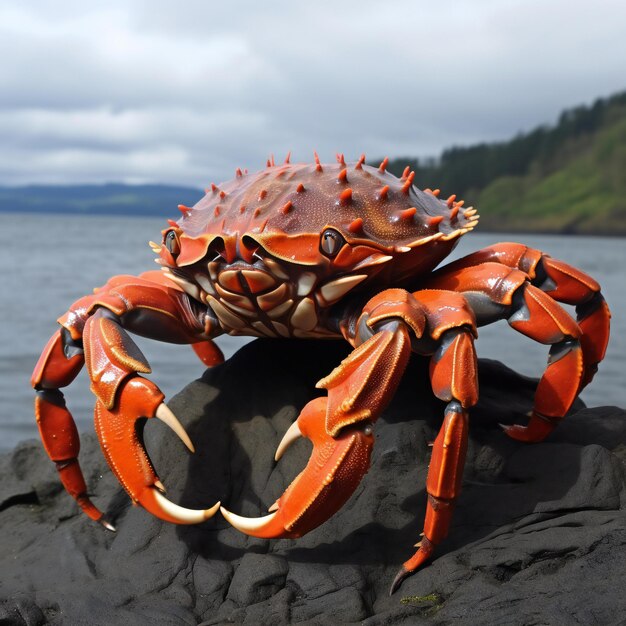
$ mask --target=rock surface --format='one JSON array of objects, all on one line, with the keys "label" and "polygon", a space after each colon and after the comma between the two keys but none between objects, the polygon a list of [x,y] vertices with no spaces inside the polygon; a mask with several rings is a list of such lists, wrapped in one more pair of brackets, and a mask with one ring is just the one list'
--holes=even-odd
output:
[{"label": "rock surface", "polygon": [[[96,502],[112,515],[119,531],[112,533],[89,521],[63,491],[55,471],[38,442],[26,441],[0,460],[0,624],[137,624],[341,624],[619,624],[626,613],[626,412],[613,406],[586,410],[581,403],[545,443],[524,446],[505,437],[496,424],[517,422],[530,407],[535,383],[487,360],[480,363],[481,402],[472,412],[471,438],[463,487],[448,540],[440,546],[433,563],[406,580],[391,598],[387,589],[401,562],[411,554],[422,528],[429,446],[441,421],[442,405],[429,394],[426,364],[414,358],[393,403],[376,425],[372,468],[345,507],[330,520],[298,541],[250,539],[229,527],[219,515],[198,527],[178,527],[160,522],[129,502],[105,464],[94,436],[84,436],[80,460]],[[262,515],[307,461],[308,441],[298,441],[276,465],[272,458],[277,443],[302,406],[319,392],[313,385],[346,355],[346,347],[334,342],[256,341],[182,391],[169,403],[187,429],[198,450],[192,457],[161,423],[150,423],[146,429],[147,446],[172,499],[195,509],[221,500],[230,510],[249,516]]]}]

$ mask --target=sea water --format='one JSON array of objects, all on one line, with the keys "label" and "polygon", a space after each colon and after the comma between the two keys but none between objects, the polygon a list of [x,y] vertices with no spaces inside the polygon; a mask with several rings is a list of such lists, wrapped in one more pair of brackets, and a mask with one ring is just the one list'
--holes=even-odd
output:
[{"label": "sea water", "polygon": [[[167,225],[161,218],[146,218],[0,213],[4,227],[0,255],[3,271],[0,315],[0,450],[10,449],[21,439],[38,436],[33,411],[33,392],[28,381],[43,346],[57,327],[55,321],[71,303],[117,274],[134,274],[157,268],[148,240],[160,241],[160,231]],[[587,272],[600,282],[613,313],[612,336],[607,355],[594,381],[581,395],[589,406],[611,405],[626,406],[626,282],[623,273],[626,262],[626,240],[618,238],[505,234],[482,234],[478,232],[465,236],[449,259],[464,255],[498,241],[519,241],[542,250]],[[479,329],[478,356],[498,359],[525,375],[539,376],[546,364],[547,348],[516,333],[504,321]],[[169,398],[203,373],[204,367],[189,347],[146,340],[139,337],[137,341],[153,368],[151,378]],[[64,392],[80,431],[91,431],[94,398],[89,391],[89,382],[84,372]],[[247,340],[225,336],[217,339],[227,357]]]}]

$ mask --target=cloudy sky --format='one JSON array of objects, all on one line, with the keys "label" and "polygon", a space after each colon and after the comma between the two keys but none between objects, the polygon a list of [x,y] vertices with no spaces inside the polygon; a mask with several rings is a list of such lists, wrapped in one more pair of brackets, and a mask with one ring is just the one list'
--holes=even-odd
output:
[{"label": "cloudy sky", "polygon": [[204,186],[230,178],[237,166],[259,169],[270,152],[282,156],[291,149],[295,160],[309,159],[315,148],[326,161],[339,151],[354,159],[363,151],[370,156],[437,155],[444,147],[508,138],[518,132],[554,121],[561,109],[626,89],[626,4],[621,0],[592,3],[587,0],[478,0],[470,2],[400,0],[284,1],[218,3],[199,0],[40,1],[24,2],[0,2],[0,184],[100,182],[111,181],[180,183]]}]

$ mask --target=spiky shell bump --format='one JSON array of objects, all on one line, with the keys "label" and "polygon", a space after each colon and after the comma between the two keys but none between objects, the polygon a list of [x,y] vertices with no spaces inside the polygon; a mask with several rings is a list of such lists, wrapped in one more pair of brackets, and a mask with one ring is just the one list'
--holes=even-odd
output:
[{"label": "spiky shell bump", "polygon": [[313,164],[287,162],[277,166],[272,159],[264,170],[250,174],[238,170],[235,179],[218,186],[213,184],[202,199],[192,208],[186,207],[178,224],[184,234],[191,238],[214,235],[233,235],[239,237],[263,235],[263,240],[276,236],[292,236],[304,233],[320,233],[327,227],[335,228],[349,241],[361,240],[370,242],[384,250],[411,248],[436,239],[451,240],[472,229],[477,222],[477,216],[459,210],[461,203],[441,200],[432,192],[419,190],[412,184],[414,173],[410,172],[398,178],[386,170],[388,159],[384,160],[378,168],[365,165],[363,156],[355,163],[346,163],[341,154],[335,163],[321,164],[317,156]]}]

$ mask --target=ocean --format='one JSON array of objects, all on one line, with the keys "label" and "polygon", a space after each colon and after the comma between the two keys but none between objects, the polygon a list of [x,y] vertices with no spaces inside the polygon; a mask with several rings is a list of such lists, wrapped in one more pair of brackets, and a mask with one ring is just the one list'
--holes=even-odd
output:
[{"label": "ocean", "polygon": [[[7,450],[23,439],[38,436],[33,411],[33,392],[28,381],[43,346],[57,326],[55,321],[71,303],[116,274],[134,274],[157,268],[147,241],[160,239],[160,232],[166,225],[161,218],[147,218],[3,213],[4,243],[0,249],[3,272],[4,295],[0,300],[0,450]],[[611,405],[626,406],[626,284],[623,273],[626,262],[626,240],[619,238],[478,233],[464,237],[450,259],[459,257],[498,241],[519,241],[542,250],[587,272],[600,282],[613,313],[612,336],[607,355],[594,381],[582,394],[582,399],[590,406]],[[503,321],[479,330],[477,349],[479,357],[498,359],[523,374],[538,377],[545,366],[548,349],[516,333]],[[203,373],[203,366],[189,347],[151,341],[138,337],[137,342],[151,364],[153,371],[151,378],[169,398]],[[93,398],[89,390],[89,382],[84,372],[64,392],[80,431],[92,431]],[[247,340],[225,336],[217,340],[228,358]]]}]

